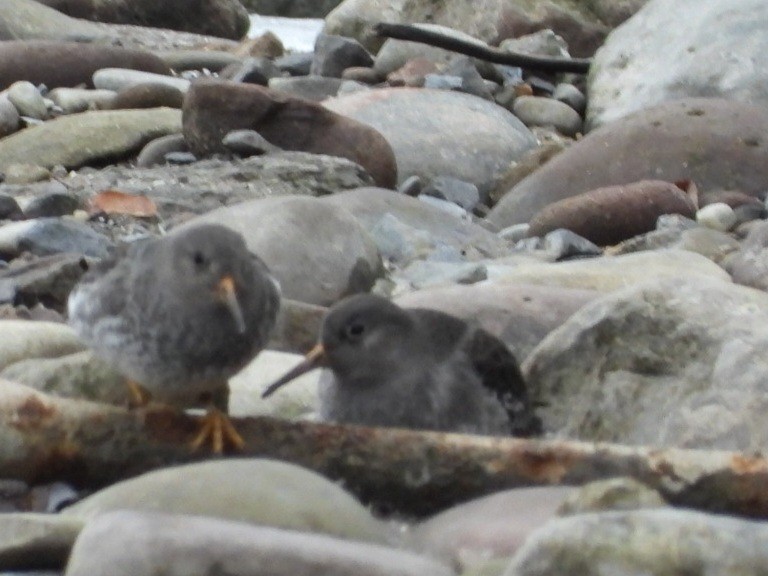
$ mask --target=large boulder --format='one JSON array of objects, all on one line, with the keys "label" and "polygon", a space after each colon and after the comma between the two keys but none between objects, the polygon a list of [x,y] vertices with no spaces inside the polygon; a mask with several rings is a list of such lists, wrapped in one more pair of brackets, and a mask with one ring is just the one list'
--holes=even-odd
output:
[{"label": "large boulder", "polygon": [[99,27],[89,22],[69,17],[34,0],[3,0],[2,7],[0,11],[0,40],[27,40],[38,39],[61,40],[92,39],[101,36],[102,32]]},{"label": "large boulder", "polygon": [[322,103],[328,109],[373,127],[382,134],[394,149],[400,183],[414,174],[428,181],[438,176],[451,176],[477,185],[481,192],[488,191],[496,175],[536,145],[535,137],[514,115],[498,105],[468,94],[439,90],[402,88],[386,88],[373,91],[363,91],[327,100]]},{"label": "large boulder", "polygon": [[690,98],[665,103],[637,113],[593,131],[524,179],[504,195],[487,218],[499,227],[528,222],[534,214],[549,204],[600,187],[625,184],[647,179],[672,181],[692,180],[700,191],[719,190],[738,190],[753,196],[760,196],[768,187],[768,167],[765,135],[768,131],[768,108],[720,99],[702,99]]},{"label": "large boulder", "polygon": [[262,258],[280,283],[283,297],[324,306],[330,305],[346,295],[368,291],[383,272],[378,250],[366,230],[344,209],[313,198],[301,196],[284,196],[251,201],[212,211],[188,222],[192,224],[199,222],[216,223],[232,228],[243,235],[250,250]]},{"label": "large boulder", "polygon": [[578,574],[582,576],[626,576],[635,575],[658,576],[674,574],[738,574],[742,576],[757,576],[763,574],[768,557],[767,549],[768,527],[767,523],[677,509],[663,509],[576,515],[551,522],[532,535],[506,570],[503,576],[558,576],[564,574]]},{"label": "large boulder", "polygon": [[768,364],[764,352],[768,342],[768,295],[761,291],[703,277],[685,278],[682,274],[677,278],[653,280],[615,292],[584,306],[557,329],[550,333],[526,360],[523,367],[533,397],[542,404],[538,412],[546,430],[569,438],[630,444],[763,452],[768,446],[768,422],[765,418],[766,400],[764,386]]},{"label": "large boulder", "polygon": [[[674,99],[700,96],[725,98],[763,107],[768,106],[768,39],[764,25],[768,20],[768,4],[763,0],[741,0],[735,3],[729,0],[652,0],[639,12],[612,33],[596,54],[589,76],[587,122],[590,128],[602,125],[641,109]],[[672,26],[669,22],[684,22],[685,26]]]},{"label": "large boulder", "polygon": [[153,27],[190,32],[238,40],[245,36],[250,25],[248,13],[238,0],[164,0],[160,2],[153,0],[37,0],[40,2],[70,16],[92,21]]}]

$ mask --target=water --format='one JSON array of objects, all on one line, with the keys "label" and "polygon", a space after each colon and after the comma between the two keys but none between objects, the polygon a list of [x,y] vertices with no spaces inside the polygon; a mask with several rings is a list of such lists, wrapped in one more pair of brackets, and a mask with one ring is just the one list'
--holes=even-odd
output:
[{"label": "water", "polygon": [[260,35],[269,30],[281,40],[286,50],[297,52],[310,52],[314,50],[315,39],[320,32],[324,23],[324,19],[299,19],[271,16],[263,16],[251,14],[251,25],[248,36],[255,37]]}]

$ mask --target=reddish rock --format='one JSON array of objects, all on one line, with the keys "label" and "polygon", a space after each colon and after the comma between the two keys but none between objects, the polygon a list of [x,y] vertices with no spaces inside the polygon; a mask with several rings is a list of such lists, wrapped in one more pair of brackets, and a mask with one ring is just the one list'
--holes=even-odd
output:
[{"label": "reddish rock", "polygon": [[609,124],[590,133],[514,186],[491,211],[488,218],[494,225],[501,227],[527,222],[540,210],[550,204],[600,187],[626,184],[647,179],[671,181],[692,180],[703,194],[711,190],[735,189],[756,197],[768,189],[768,110],[762,107],[721,99],[682,99],[662,104]]},{"label": "reddish rock", "polygon": [[675,213],[691,218],[695,217],[697,205],[695,196],[668,182],[647,180],[626,185],[600,188],[550,204],[535,215],[530,222],[529,236],[543,236],[556,229],[564,228],[572,231],[600,246],[612,245],[654,229],[659,215]]},{"label": "reddish rock", "polygon": [[343,157],[357,163],[365,168],[380,187],[393,188],[397,180],[397,169],[394,155],[390,146],[381,134],[373,128],[335,113],[313,102],[297,98],[256,85],[212,80],[200,80],[192,84],[185,99],[183,110],[183,131],[191,150],[198,156],[227,152],[221,140],[231,130],[251,129],[258,132],[269,142],[286,150],[299,151]]},{"label": "reddish rock", "polygon": [[92,73],[102,68],[124,68],[168,75],[171,69],[157,56],[148,52],[117,47],[74,42],[22,41],[2,41],[0,45],[0,90],[6,88],[18,80],[26,80],[36,85],[44,84],[50,89],[58,87],[72,87],[82,84],[92,88]]}]

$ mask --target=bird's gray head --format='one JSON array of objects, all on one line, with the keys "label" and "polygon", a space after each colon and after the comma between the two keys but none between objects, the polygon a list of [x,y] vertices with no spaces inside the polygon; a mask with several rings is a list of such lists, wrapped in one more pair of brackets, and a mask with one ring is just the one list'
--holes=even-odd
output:
[{"label": "bird's gray head", "polygon": [[392,365],[397,366],[399,358],[406,355],[411,347],[414,324],[407,312],[385,298],[365,294],[348,297],[332,307],[324,320],[318,345],[306,355],[305,360],[266,389],[262,396],[268,396],[295,378],[317,367],[328,367],[333,371],[341,385],[363,386],[376,384],[392,370]]},{"label": "bird's gray head", "polygon": [[241,234],[219,225],[202,224],[182,229],[164,238],[164,249],[169,252],[171,265],[166,272],[183,281],[170,283],[176,289],[184,292],[182,298],[210,301],[212,306],[218,306],[230,313],[239,332],[246,332],[246,319],[243,314],[242,295],[246,286],[253,297],[263,296],[258,292],[274,290],[272,282],[260,282],[261,277],[269,280],[269,273],[263,262],[249,251]]},{"label": "bird's gray head", "polygon": [[341,381],[357,382],[361,384],[381,377],[389,367],[397,364],[397,358],[407,352],[413,327],[413,321],[405,311],[385,298],[368,294],[351,296],[342,301],[331,310],[324,321],[321,332],[321,342],[325,352],[327,365],[331,368]]}]

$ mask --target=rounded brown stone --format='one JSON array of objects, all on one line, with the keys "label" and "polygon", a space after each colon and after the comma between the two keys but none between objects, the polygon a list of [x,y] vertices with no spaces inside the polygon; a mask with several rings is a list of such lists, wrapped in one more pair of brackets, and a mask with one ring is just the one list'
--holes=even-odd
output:
[{"label": "rounded brown stone", "polygon": [[601,246],[612,245],[654,229],[659,216],[672,213],[694,218],[697,206],[695,197],[674,184],[662,181],[646,180],[622,186],[612,186],[596,189],[549,205],[537,213],[530,222],[529,236],[543,236],[556,229],[565,228]]},{"label": "rounded brown stone", "polygon": [[71,87],[83,84],[93,88],[92,77],[93,73],[102,68],[124,68],[166,75],[170,75],[170,69],[160,58],[148,52],[118,47],[72,42],[28,41],[2,41],[0,45],[0,90],[4,89],[19,80],[26,80],[36,85],[44,84],[50,89],[58,87]]},{"label": "rounded brown stone", "polygon": [[183,131],[193,153],[199,157],[228,152],[221,141],[229,131],[246,129],[255,130],[271,143],[285,150],[298,151],[344,157],[364,167],[380,187],[394,188],[397,178],[397,167],[393,151],[384,137],[374,128],[333,112],[317,104],[256,85],[214,80],[199,80],[192,84],[185,98],[183,109]]}]

